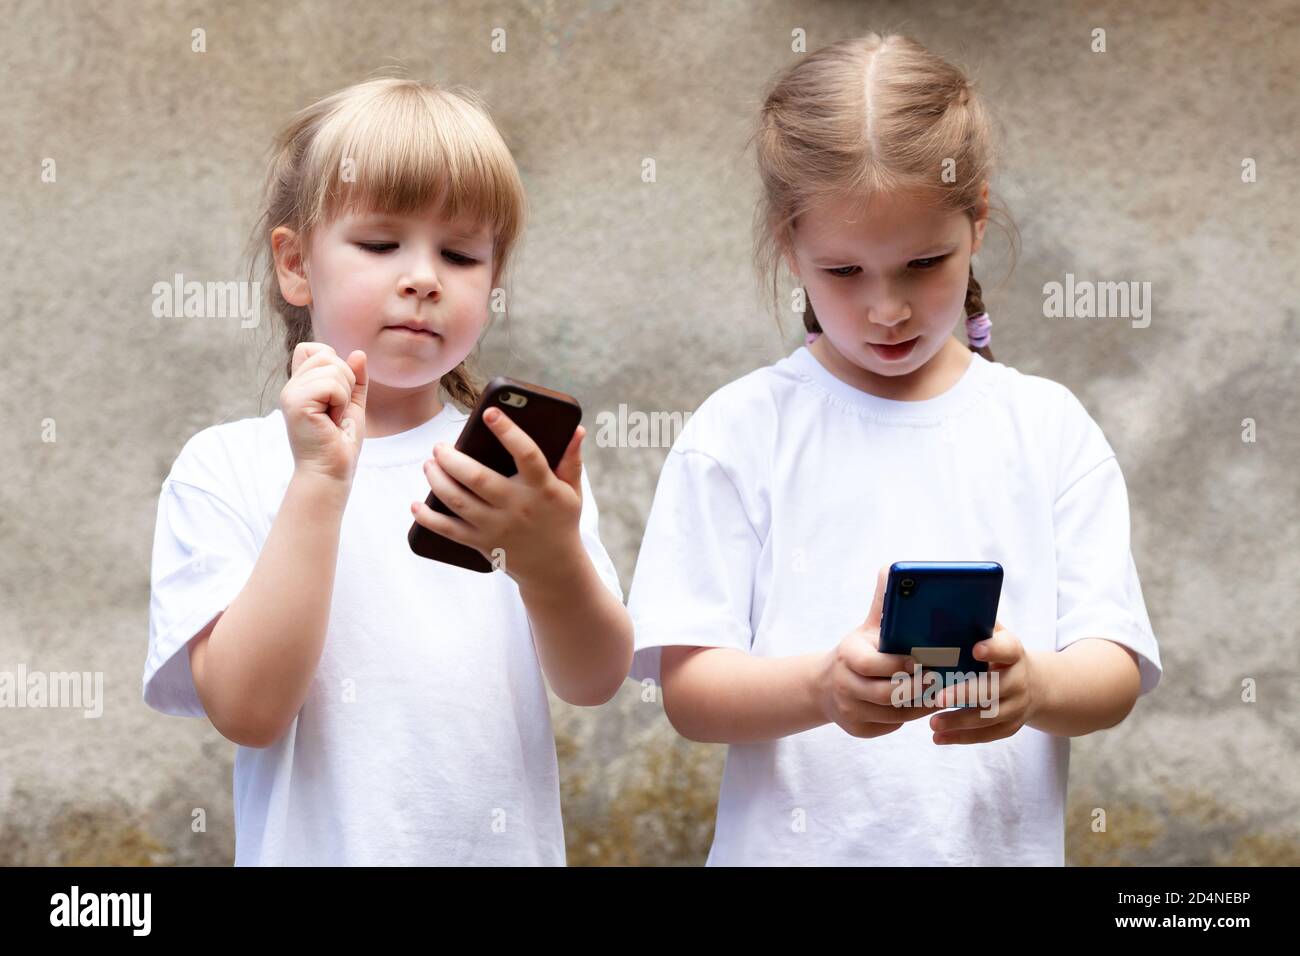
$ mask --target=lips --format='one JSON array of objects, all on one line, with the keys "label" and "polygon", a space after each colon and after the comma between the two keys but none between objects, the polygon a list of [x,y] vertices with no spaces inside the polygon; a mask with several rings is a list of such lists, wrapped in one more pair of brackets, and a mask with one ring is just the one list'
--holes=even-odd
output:
[{"label": "lips", "polygon": [[424,335],[435,336],[438,334],[431,329],[416,323],[405,323],[401,324],[387,326],[386,328],[402,331],[424,334]]},{"label": "lips", "polygon": [[888,345],[873,343],[869,343],[876,355],[883,360],[890,361],[897,361],[907,358],[911,353],[919,340],[919,336],[893,345]]}]

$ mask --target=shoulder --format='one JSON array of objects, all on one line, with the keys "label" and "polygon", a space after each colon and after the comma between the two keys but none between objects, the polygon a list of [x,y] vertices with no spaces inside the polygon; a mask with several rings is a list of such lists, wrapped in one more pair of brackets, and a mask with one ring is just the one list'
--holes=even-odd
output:
[{"label": "shoulder", "polygon": [[1027,374],[994,362],[1001,392],[1009,403],[1017,408],[1020,416],[1032,423],[1032,433],[1043,448],[1049,450],[1056,462],[1057,493],[1067,489],[1078,479],[1108,459],[1115,457],[1115,453],[1100,426],[1079,397],[1066,384],[1041,376]]},{"label": "shoulder", "polygon": [[701,452],[724,462],[747,459],[764,446],[764,439],[776,433],[782,408],[792,399],[800,383],[789,368],[787,358],[772,365],[754,370],[713,391],[690,416],[673,448],[674,453]]},{"label": "shoulder", "polygon": [[273,464],[282,464],[287,454],[292,462],[281,412],[277,408],[266,415],[225,422],[206,427],[193,435],[186,441],[173,463],[164,484],[177,482],[213,491],[252,480],[262,467]]},{"label": "shoulder", "polygon": [[1038,420],[1044,428],[1054,432],[1061,429],[1075,430],[1095,423],[1084,405],[1071,389],[1062,383],[1044,376],[1029,374],[997,362],[988,363],[988,372],[995,396],[1019,416],[1030,416]]},{"label": "shoulder", "polygon": [[995,393],[1001,401],[1019,410],[1031,410],[1053,416],[1059,415],[1066,402],[1074,397],[1066,385],[1047,377],[1026,373],[1014,367],[997,362],[988,362],[976,353],[974,360],[984,361],[987,366],[987,375]]}]

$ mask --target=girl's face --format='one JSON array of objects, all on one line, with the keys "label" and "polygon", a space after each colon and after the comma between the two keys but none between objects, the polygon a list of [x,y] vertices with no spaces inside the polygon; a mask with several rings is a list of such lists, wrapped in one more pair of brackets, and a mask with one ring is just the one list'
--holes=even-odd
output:
[{"label": "girl's face", "polygon": [[904,195],[877,195],[865,212],[854,213],[851,207],[826,203],[799,217],[794,230],[791,269],[804,285],[824,334],[815,345],[841,374],[885,392],[896,392],[931,377],[922,371],[936,355],[960,354],[964,349],[952,336],[957,321],[962,320],[971,258],[981,245],[987,214],[987,184],[975,224],[966,214],[938,212]]},{"label": "girl's face", "polygon": [[446,222],[432,214],[393,216],[374,213],[345,213],[314,233],[302,276],[280,270],[281,289],[290,304],[310,306],[314,339],[329,345],[344,358],[355,348],[366,352],[370,384],[405,389],[435,385],[443,375],[456,367],[473,349],[487,323],[493,271],[493,238],[489,226],[466,222]]}]

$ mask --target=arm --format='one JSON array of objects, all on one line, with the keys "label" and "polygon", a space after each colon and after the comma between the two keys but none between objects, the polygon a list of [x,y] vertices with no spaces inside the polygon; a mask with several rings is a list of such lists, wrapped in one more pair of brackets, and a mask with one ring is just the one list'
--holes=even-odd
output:
[{"label": "arm", "polygon": [[267,747],[281,737],[303,705],[322,652],[332,594],[342,516],[348,493],[347,486],[318,475],[295,472],[262,550],[245,586],[228,606],[189,645],[191,670],[198,696],[215,728],[234,743],[254,747]]},{"label": "arm", "polygon": [[673,727],[685,738],[701,742],[722,743],[746,743],[775,739],[808,730],[829,722],[818,703],[817,682],[826,664],[826,654],[817,653],[777,658],[756,657],[734,648],[666,646],[661,651],[661,680],[665,713]]},{"label": "arm", "polygon": [[1140,687],[1140,672],[1134,652],[1116,642],[1099,638],[1088,638],[1074,642],[1061,651],[1029,652],[1035,678],[1041,680],[1041,696],[1034,715],[1027,723],[1039,731],[1059,736],[1080,736],[1117,725],[1129,714],[1138,698]]},{"label": "arm", "polygon": [[685,737],[702,742],[741,743],[764,741],[796,734],[832,722],[856,738],[875,738],[898,730],[902,723],[930,715],[929,708],[900,699],[894,680],[900,673],[914,673],[914,665],[909,656],[879,652],[879,630],[889,567],[879,568],[875,592],[866,620],[826,652],[772,658],[756,657],[736,648],[663,646],[660,666],[664,708],[671,724]]},{"label": "arm", "polygon": [[514,459],[518,472],[509,479],[448,445],[440,444],[425,467],[429,485],[455,516],[435,512],[422,502],[412,502],[414,519],[425,527],[487,555],[499,551],[507,557],[502,569],[516,582],[528,615],[542,671],[559,697],[580,707],[602,704],[614,695],[629,673],[633,643],[632,622],[624,606],[604,587],[582,542],[582,470],[580,447],[586,430],[579,425],[554,472],[535,442],[499,408],[485,411],[483,420]]},{"label": "arm", "polygon": [[557,559],[545,575],[519,579],[520,594],[528,614],[542,671],[559,697],[577,706],[596,706],[612,698],[629,673],[633,649],[632,622],[622,603],[605,587],[578,538],[567,548],[568,557]]}]

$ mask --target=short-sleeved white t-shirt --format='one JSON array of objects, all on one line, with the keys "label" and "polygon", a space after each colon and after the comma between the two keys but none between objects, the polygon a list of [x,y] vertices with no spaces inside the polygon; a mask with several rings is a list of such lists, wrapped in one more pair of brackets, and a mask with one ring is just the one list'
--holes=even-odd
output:
[{"label": "short-sleeved white t-shirt", "polygon": [[[755,371],[713,393],[689,420],[667,458],[653,501],[630,592],[637,648],[631,677],[657,679],[662,645],[717,646],[770,658],[827,651],[867,618],[879,568],[896,561],[997,561],[1005,568],[998,618],[1032,651],[1060,650],[1080,639],[1100,636],[1131,648],[1138,656],[1143,694],[1155,687],[1162,668],[1131,554],[1128,493],[1112,448],[1077,398],[1064,386],[987,360],[975,353],[959,381],[936,398],[908,403],[875,397],[836,378],[804,347],[769,367]],[[833,723],[773,741],[729,745],[708,864],[1062,865],[1069,740],[1025,727],[1009,738],[977,745],[935,745],[925,717],[877,739],[855,738]]]},{"label": "short-sleeved white t-shirt", "polygon": [[[555,746],[544,682],[518,586],[504,572],[476,573],[417,556],[409,549],[410,504],[430,491],[421,466],[439,440],[454,444],[468,416],[448,403],[439,414],[414,430],[364,441],[342,523],[332,600],[322,656],[303,707],[284,736],[268,748],[237,747],[234,775],[237,865],[564,865],[565,859]],[[189,439],[162,485],[153,550],[149,648],[142,687],[146,704],[170,715],[205,716],[190,673],[187,642],[242,591],[270,530],[294,469],[283,416],[278,409],[265,416],[209,427]],[[580,535],[604,585],[622,601],[617,573],[598,537],[598,509],[584,468]]]}]

